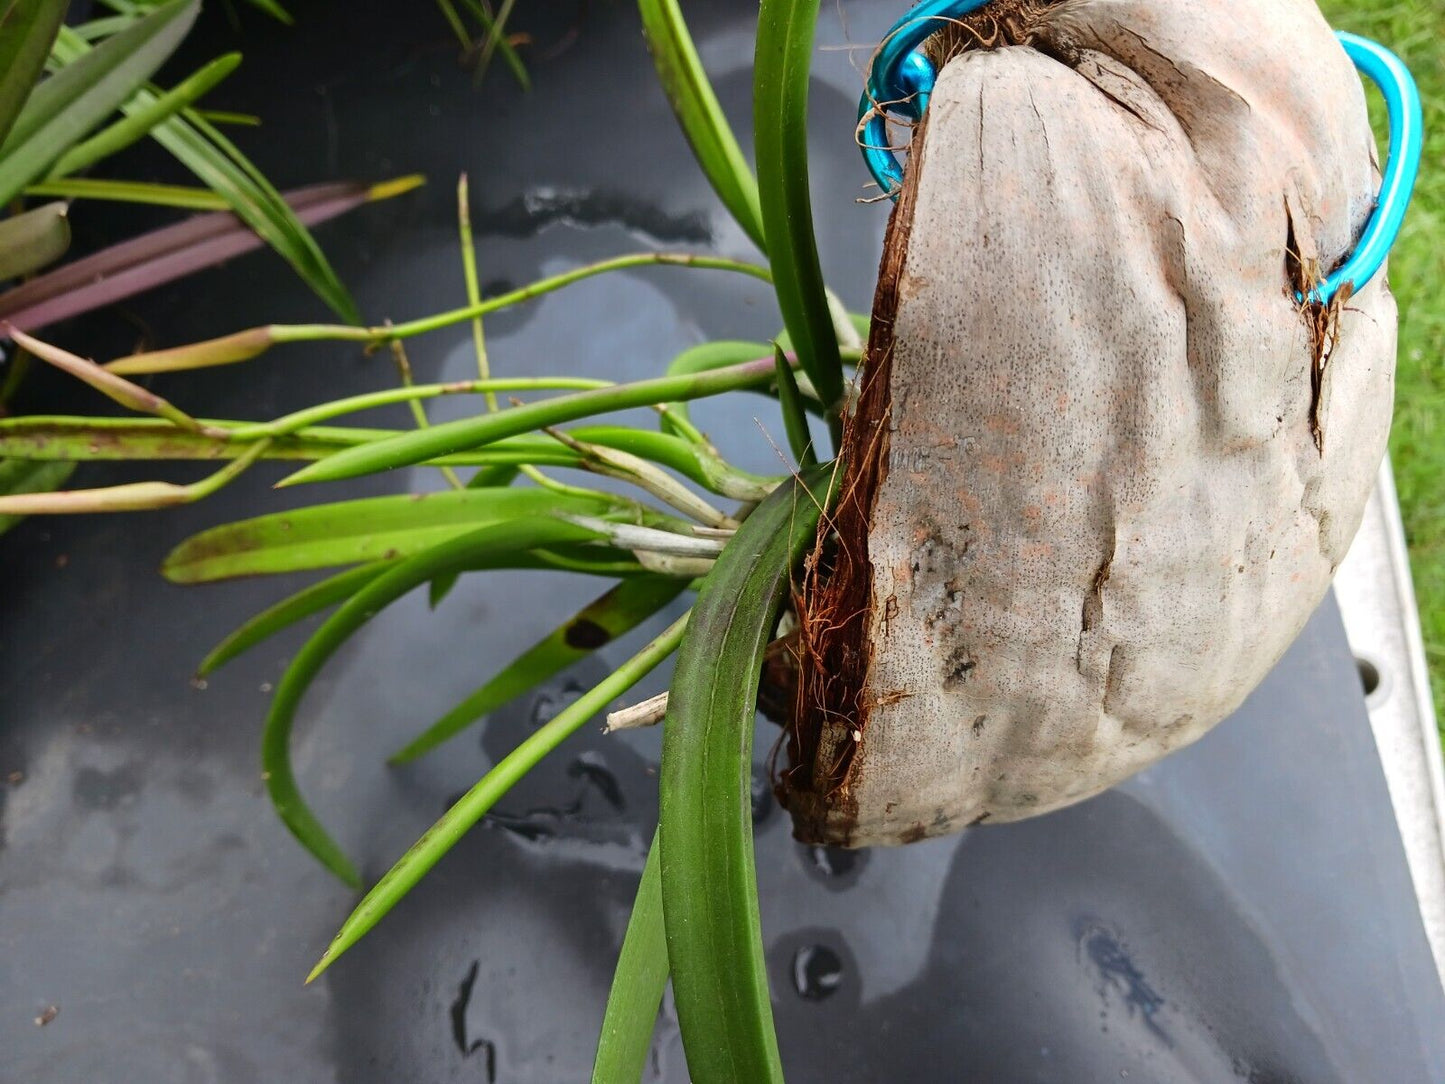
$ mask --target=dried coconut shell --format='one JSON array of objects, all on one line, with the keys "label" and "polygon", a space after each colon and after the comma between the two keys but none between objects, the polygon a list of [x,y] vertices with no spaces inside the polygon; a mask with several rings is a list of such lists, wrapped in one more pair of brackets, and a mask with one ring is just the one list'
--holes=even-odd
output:
[{"label": "dried coconut shell", "polygon": [[969,20],[992,35],[954,29],[927,115],[911,141],[905,182],[887,234],[859,398],[846,427],[843,498],[802,584],[799,688],[778,788],[801,840],[847,846],[911,842],[979,823],[1018,820],[1087,799],[1199,737],[1235,709],[1278,661],[1323,597],[1359,523],[1389,434],[1397,315],[1384,275],[1323,311],[1297,302],[1296,287],[1344,261],[1371,213],[1378,179],[1360,79],[1311,0],[1070,0],[1048,5],[1007,0]]}]

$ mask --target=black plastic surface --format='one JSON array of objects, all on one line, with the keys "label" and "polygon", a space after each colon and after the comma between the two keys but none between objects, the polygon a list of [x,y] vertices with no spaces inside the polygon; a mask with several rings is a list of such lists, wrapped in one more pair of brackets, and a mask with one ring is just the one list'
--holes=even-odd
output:
[{"label": "black plastic surface", "polygon": [[[436,484],[418,471],[321,489],[268,491],[284,468],[265,465],[205,504],[158,515],[27,522],[0,542],[0,1080],[22,1083],[585,1081],[616,953],[656,811],[654,733],[606,739],[589,728],[511,793],[377,930],[311,988],[300,981],[355,899],[298,849],[269,809],[259,775],[258,730],[269,692],[301,636],[269,642],[196,689],[188,675],[205,648],[295,583],[245,581],[189,590],[164,584],[154,570],[173,543],[209,524],[307,501]],[[812,852],[791,841],[785,817],[760,787],[758,857],[780,1040],[790,1081],[1429,1083],[1445,1080],[1445,1002],[1428,952],[1351,657],[1330,602],[1263,687],[1210,737],[1112,793],[1058,815],[887,852]],[[535,66],[536,92],[523,97],[499,70],[474,91],[431,5],[309,6],[294,31],[247,22],[247,64],[223,101],[267,116],[267,138],[246,140],[281,184],[426,170],[428,189],[324,228],[322,237],[371,318],[416,316],[463,301],[450,191],[457,171],[471,172],[484,281],[516,283],[587,260],[656,245],[749,252],[693,170],[649,69],[630,5],[594,4],[568,50]],[[385,612],[330,664],[304,704],[294,752],[303,788],[371,880],[528,728],[634,648],[635,635],[407,770],[387,770],[382,758],[568,613],[595,582],[522,574],[469,576],[434,614],[415,596]],[[707,337],[770,337],[777,321],[765,286],[725,275],[659,269],[598,279],[488,323],[497,371],[652,375],[676,350]],[[814,188],[829,279],[853,308],[867,308],[886,211],[853,203],[866,176],[850,138],[857,79],[844,52],[826,52],[814,85]],[[163,394],[200,415],[259,417],[394,379],[386,357],[323,345],[279,350],[249,366],[161,380]],[[325,318],[277,260],[261,254],[128,307],[174,342],[272,320]],[[718,2],[686,4],[727,108],[747,137],[751,6]],[[736,399],[696,416],[747,466],[775,470],[782,427],[763,399]],[[825,43],[867,42],[898,13],[894,4],[825,5]],[[464,327],[413,344],[421,379],[466,377],[473,364]],[[137,326],[111,313],[62,332],[101,355],[127,349]],[[540,43],[561,42],[582,8],[521,5]],[[687,1080],[671,1013],[657,1032],[655,1080]],[[30,406],[82,410],[98,402],[42,375]],[[91,467],[80,483],[195,474],[195,469]],[[194,51],[231,44],[219,19]]]}]

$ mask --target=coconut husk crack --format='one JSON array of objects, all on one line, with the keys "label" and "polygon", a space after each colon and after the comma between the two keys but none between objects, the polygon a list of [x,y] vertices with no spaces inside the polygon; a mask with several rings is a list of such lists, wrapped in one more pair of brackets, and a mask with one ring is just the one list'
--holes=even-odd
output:
[{"label": "coconut husk crack", "polygon": [[[1322,457],[1326,448],[1323,419],[1325,372],[1340,335],[1340,316],[1353,293],[1349,285],[1337,291],[1326,304],[1310,298],[1312,293],[1326,278],[1306,217],[1297,206],[1298,194],[1290,191],[1285,198],[1285,210],[1288,229],[1285,249],[1286,259],[1286,278],[1294,294],[1307,299],[1299,303],[1300,317],[1309,336],[1311,350],[1309,427],[1316,449]],[[1295,221],[1302,220],[1306,228],[1300,229]]]}]

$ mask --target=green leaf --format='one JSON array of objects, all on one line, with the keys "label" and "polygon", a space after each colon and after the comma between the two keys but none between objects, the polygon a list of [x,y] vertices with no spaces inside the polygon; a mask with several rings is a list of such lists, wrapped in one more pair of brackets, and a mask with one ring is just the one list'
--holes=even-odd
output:
[{"label": "green leaf", "polygon": [[0,0],[0,145],[4,142],[12,125],[41,75],[53,41],[66,13],[69,0]]},{"label": "green leaf", "polygon": [[62,152],[124,102],[167,58],[188,32],[199,9],[199,0],[177,0],[154,9],[149,15],[68,63],[38,85],[17,116],[0,151],[0,204],[10,201],[29,182],[41,175]]},{"label": "green leaf", "polygon": [[[478,469],[468,481],[465,488],[474,489],[509,486],[520,476],[522,464],[533,464],[533,459],[519,460],[513,463],[499,463]],[[454,587],[458,579],[457,573],[437,578],[429,585],[428,594],[429,607],[434,610],[442,603]]]},{"label": "green leaf", "polygon": [[592,1084],[635,1084],[643,1075],[669,973],[660,872],[659,845],[655,834],[648,855],[626,931],[606,1009],[592,1075]]},{"label": "green leaf", "polygon": [[802,367],[830,411],[838,411],[843,393],[842,368],[813,231],[807,155],[807,110],[811,55],[819,0],[762,0],[758,26],[754,76],[755,143],[762,221],[767,237],[778,303]]},{"label": "green leaf", "polygon": [[252,6],[265,13],[281,23],[288,26],[293,25],[294,19],[286,9],[276,0],[249,0]]},{"label": "green leaf", "polygon": [[803,468],[815,466],[817,461],[813,448],[804,401],[793,372],[784,355],[782,348],[778,345],[775,349],[775,363],[778,376],[778,391],[787,438],[796,462]]},{"label": "green leaf", "polygon": [[510,701],[637,626],[676,598],[687,587],[684,580],[660,577],[641,577],[623,582],[584,607],[577,614],[517,658],[391,758],[393,764],[407,763],[455,736],[473,722]]},{"label": "green leaf", "polygon": [[551,751],[659,665],[677,648],[688,619],[685,614],[615,671],[526,738],[446,812],[370,890],[343,925],[307,979],[309,984],[376,925],[497,801]]},{"label": "green leaf", "polygon": [[132,7],[128,14],[94,18],[70,27],[71,31],[90,42],[100,41],[134,24],[143,14],[143,10]]},{"label": "green leaf", "polygon": [[197,107],[195,111],[196,115],[209,122],[216,125],[228,125],[242,127],[259,127],[262,123],[260,117],[254,114],[243,113],[235,111],[221,110]]},{"label": "green leaf", "polygon": [[765,252],[765,221],[760,212],[758,186],[702,66],[677,0],[638,0],[645,36],[664,90],[699,163],[718,196],[746,234]]},{"label": "green leaf", "polygon": [[289,739],[297,706],[323,665],[346,640],[387,605],[436,576],[467,567],[470,563],[505,553],[524,552],[538,546],[591,540],[600,537],[593,531],[555,519],[527,518],[492,524],[451,539],[395,564],[374,580],[362,587],[323,624],[294,658],[277,687],[262,735],[263,778],[279,816],[301,844],[346,883],[359,887],[360,878],[342,850],[321,825],[300,794],[290,760]]},{"label": "green leaf", "polygon": [[161,94],[154,102],[115,122],[88,139],[65,152],[50,170],[48,176],[52,180],[82,171],[142,139],[152,128],[193,103],[232,73],[242,60],[239,52],[221,56],[205,65],[172,89]]},{"label": "green leaf", "polygon": [[814,469],[780,487],[746,519],[703,583],[674,670],[663,737],[659,833],[663,897],[670,966],[689,1074],[697,1084],[782,1081],[761,939],[751,821],[751,754],[761,664],[790,584],[791,572],[813,541],[834,471],[831,466]]},{"label": "green leaf", "polygon": [[454,5],[451,0],[437,0],[438,7],[456,36],[463,50],[470,50],[473,44],[470,36]]},{"label": "green leaf", "polygon": [[[202,432],[177,428],[172,422],[157,418],[113,418],[47,415],[27,415],[0,419],[0,456],[49,460],[102,461],[125,460],[214,460],[236,458],[247,451],[254,442],[219,439]],[[364,441],[391,436],[401,431],[317,426],[272,439],[262,458],[285,460],[313,460]],[[211,420],[200,423],[208,429],[229,429],[245,423]]]},{"label": "green leaf", "polygon": [[701,373],[650,379],[605,387],[530,403],[504,411],[434,425],[430,428],[343,451],[305,468],[283,480],[280,485],[336,480],[415,464],[453,452],[474,449],[503,438],[602,413],[676,400],[687,400],[769,383],[775,377],[771,357],[750,363]]},{"label": "green leaf", "polygon": [[69,246],[71,236],[66,203],[57,202],[44,205],[0,221],[0,280],[15,278],[41,268],[62,256]]},{"label": "green leaf", "polygon": [[[178,428],[163,419],[108,418],[49,415],[29,415],[0,419],[0,456],[53,460],[214,460],[238,457],[251,447],[253,439],[236,440]],[[467,488],[506,488],[518,476],[517,464],[525,463],[575,468],[583,456],[550,436],[526,434],[497,441],[479,449],[427,461],[426,465],[479,466]],[[713,470],[690,443],[668,435],[618,426],[582,426],[567,432],[575,441],[619,448],[671,468],[702,486],[713,486]],[[261,458],[279,460],[318,460],[342,449],[397,436],[405,430],[323,426],[311,426],[272,439]],[[198,419],[207,430],[227,431],[254,425],[230,420]]]},{"label": "green leaf", "polygon": [[[499,463],[494,465],[482,467],[467,481],[467,488],[475,489],[496,487],[505,488],[515,481],[520,474],[519,463]],[[506,442],[496,442],[489,447],[494,448]]]},{"label": "green leaf", "polygon": [[562,513],[601,515],[613,507],[606,498],[585,498],[536,489],[501,488],[396,495],[316,505],[227,524],[192,536],[173,550],[161,567],[166,579],[176,583],[208,582],[237,576],[316,569],[413,555],[486,525],[522,517]]},{"label": "green leaf", "polygon": [[429,609],[434,610],[443,602],[455,586],[459,579],[459,574],[453,573],[436,578],[428,586],[428,603]]},{"label": "green leaf", "polygon": [[258,644],[306,618],[348,598],[358,589],[381,575],[389,566],[388,562],[379,561],[342,572],[311,585],[257,614],[225,638],[202,660],[197,669],[197,676],[204,677]]},{"label": "green leaf", "polygon": [[[531,79],[524,64],[512,43],[504,35],[496,34],[496,49],[502,56],[522,90],[527,91],[531,90]],[[497,22],[480,0],[463,0],[481,25],[484,34],[492,36]],[[479,65],[479,73],[484,73],[485,69]]]},{"label": "green leaf", "polygon": [[[52,492],[63,486],[75,469],[74,464],[63,462],[37,462],[9,459],[0,459],[0,496]],[[26,517],[20,515],[0,515],[0,536],[12,528]]]},{"label": "green leaf", "polygon": [[225,199],[204,187],[98,178],[62,178],[40,181],[26,186],[22,194],[33,197],[57,197],[67,199],[91,199],[104,201],[133,203],[203,211],[226,210],[229,206]]},{"label": "green leaf", "polygon": [[[225,197],[233,211],[281,255],[335,313],[348,323],[361,324],[360,314],[348,292],[335,273],[317,243],[280,194],[230,142],[192,111],[185,111],[190,124],[178,116],[152,129],[152,135],[212,190]],[[141,105],[148,104],[152,96],[147,91]]]},{"label": "green leaf", "polygon": [[[854,335],[865,345],[870,335],[871,327],[871,318],[867,313],[847,312],[846,317]],[[793,351],[793,346],[791,337],[785,328],[780,330],[774,341],[785,351]],[[841,349],[842,336],[838,335]],[[856,355],[848,360],[858,360]],[[835,322],[837,317],[835,313]]]},{"label": "green leaf", "polygon": [[[478,63],[478,74],[484,73],[489,65],[492,56],[499,44],[507,40],[505,35],[506,25],[515,6],[515,0],[502,0],[494,19],[487,18],[485,8],[479,3],[478,7],[483,16],[485,37]],[[521,83],[524,90],[529,89],[530,79],[522,78]]]},{"label": "green leaf", "polygon": [[[500,463],[478,469],[466,483],[467,489],[503,488],[511,485],[520,475],[522,462],[516,463]],[[428,589],[428,598],[429,608],[435,610],[451,592],[459,578],[456,573],[432,581]],[[533,460],[525,460],[529,465]]]},{"label": "green leaf", "polygon": [[[188,109],[154,126],[149,133],[207,186],[225,198],[233,211],[281,255],[341,318],[352,323],[361,322],[355,305],[312,237],[280,195],[239,150],[193,110]],[[119,35],[92,49],[80,36],[62,26],[53,53],[69,66],[111,44]],[[161,95],[155,90],[141,86],[119,106],[129,117],[154,106]]]}]

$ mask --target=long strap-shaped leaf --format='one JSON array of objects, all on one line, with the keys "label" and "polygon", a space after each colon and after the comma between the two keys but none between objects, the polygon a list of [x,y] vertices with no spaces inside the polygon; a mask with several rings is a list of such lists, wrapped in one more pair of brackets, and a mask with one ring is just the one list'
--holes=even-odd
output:
[{"label": "long strap-shaped leaf", "polygon": [[[394,563],[388,560],[380,560],[347,570],[302,589],[252,617],[221,641],[199,664],[196,676],[203,677],[273,636],[349,597],[361,586],[378,576]],[[562,570],[611,578],[636,576],[655,580],[625,552],[586,544],[542,550],[506,553],[473,561],[462,571],[471,572],[499,569],[514,570]],[[0,460],[0,478],[3,478],[5,461]],[[72,464],[59,464],[69,470]],[[448,578],[461,576],[459,571]]]},{"label": "long strap-shaped leaf", "polygon": [[699,163],[722,202],[751,240],[761,249],[766,250],[756,182],[707,77],[676,0],[638,0],[645,36],[664,90]]},{"label": "long strap-shaped leaf", "polygon": [[48,179],[55,180],[84,170],[145,137],[152,128],[192,104],[222,81],[242,62],[240,53],[230,53],[212,60],[173,88],[160,94],[153,103],[113,123],[83,142],[71,148],[57,160],[48,173]]},{"label": "long strap-shaped leaf", "polygon": [[[260,247],[265,242],[231,212],[214,212],[151,231],[88,255],[0,294],[0,316],[23,329],[33,331],[48,324],[127,298]],[[314,225],[374,200],[390,198],[421,184],[420,178],[407,177],[376,185],[347,182],[320,184],[289,191],[283,197],[302,225]]]},{"label": "long strap-shaped leaf", "polygon": [[658,1012],[668,979],[669,969],[664,923],[658,841],[654,835],[624,938],[606,1009],[592,1075],[592,1084],[638,1084],[644,1071]]},{"label": "long strap-shaped leaf", "polygon": [[771,357],[748,363],[702,372],[640,380],[551,398],[497,412],[436,424],[431,427],[340,451],[283,479],[279,486],[342,479],[416,464],[449,453],[478,448],[503,438],[591,416],[634,407],[694,399],[768,384],[776,377]]},{"label": "long strap-shaped leaf", "polygon": [[606,498],[554,493],[537,489],[504,488],[394,495],[337,502],[269,514],[208,529],[183,541],[166,557],[161,571],[169,581],[179,583],[207,582],[243,575],[268,574],[332,567],[415,554],[486,525],[520,517],[561,513],[603,515],[612,507]]},{"label": "long strap-shaped leaf", "polygon": [[616,698],[622,695],[676,650],[689,616],[685,614],[609,675],[524,740],[448,810],[375,885],[348,918],[306,980],[313,980],[371,929],[509,789],[551,751]]},{"label": "long strap-shaped leaf", "polygon": [[784,355],[781,347],[775,346],[775,361],[778,374],[777,390],[787,436],[793,455],[800,466],[809,467],[816,465],[817,459],[812,447],[805,405],[794,374]]},{"label": "long strap-shaped leaf", "polygon": [[489,525],[403,561],[361,588],[319,628],[291,663],[278,686],[265,725],[262,743],[263,776],[278,814],[299,841],[344,882],[359,887],[360,877],[338,844],[328,834],[300,794],[290,760],[289,738],[297,706],[323,665],[348,638],[389,603],[430,580],[492,554],[519,551],[559,543],[579,542],[598,537],[595,532],[558,520],[530,518]]},{"label": "long strap-shaped leaf", "polygon": [[[39,460],[101,461],[178,460],[210,461],[238,458],[250,449],[250,441],[229,441],[213,432],[252,423],[209,419],[201,422],[207,431],[186,430],[162,418],[26,415],[0,419],[0,455]],[[399,430],[315,426],[271,440],[261,459],[314,460],[351,445],[398,434]],[[489,463],[494,460],[475,458],[477,462]]]},{"label": "long strap-shaped leaf", "polygon": [[53,41],[66,12],[70,0],[0,0],[0,143],[4,142],[12,125],[42,72]]},{"label": "long strap-shaped leaf", "polygon": [[[0,419],[0,455],[41,460],[218,460],[239,458],[265,435],[235,439],[225,431],[255,430],[255,424],[221,419],[198,419],[205,431],[184,430],[163,419],[30,415]],[[565,432],[573,441],[621,450],[670,468],[710,491],[748,501],[771,490],[778,479],[754,475],[727,464],[695,443],[679,437],[622,426],[581,426]],[[480,449],[428,460],[426,466],[482,466],[466,488],[506,488],[516,479],[518,464],[582,467],[585,454],[547,434],[524,434],[493,442]],[[404,431],[353,427],[307,426],[269,440],[261,459],[317,460],[345,448],[400,435]]]},{"label": "long strap-shaped leaf", "polygon": [[[191,109],[152,127],[150,134],[211,189],[225,197],[238,217],[274,248],[342,319],[355,324],[361,321],[354,302],[308,231],[275,189],[235,147]],[[88,54],[90,46],[77,34],[63,26],[55,42],[54,55],[69,64]],[[159,98],[160,92],[142,85],[119,106],[129,116],[153,107]]]},{"label": "long strap-shaped leaf", "polygon": [[754,135],[762,216],[777,300],[800,363],[827,408],[837,410],[843,391],[842,367],[814,237],[807,157],[807,108],[810,65],[819,0],[763,0],[759,14],[754,73]]},{"label": "long strap-shaped leaf", "polygon": [[814,469],[775,491],[744,522],[704,582],[679,653],[665,723],[660,789],[661,872],[669,958],[689,1073],[696,1084],[764,1084],[782,1079],[762,946],[752,839],[750,784],[752,741],[761,664],[789,585],[792,570],[814,539],[833,473],[832,466]]},{"label": "long strap-shaped leaf", "polygon": [[173,0],[66,65],[44,81],[30,95],[0,149],[0,204],[6,203],[29,182],[42,174],[63,151],[93,128],[134,93],[166,59],[185,36],[199,10],[199,0]]},{"label": "long strap-shaped leaf", "polygon": [[263,641],[304,619],[344,600],[386,571],[390,562],[377,561],[347,570],[308,586],[255,615],[221,641],[197,666],[197,677],[204,677]]},{"label": "long strap-shaped leaf", "polygon": [[649,576],[623,581],[589,604],[517,658],[392,757],[390,763],[407,763],[450,739],[472,723],[632,629],[675,599],[686,588],[686,580]]}]

